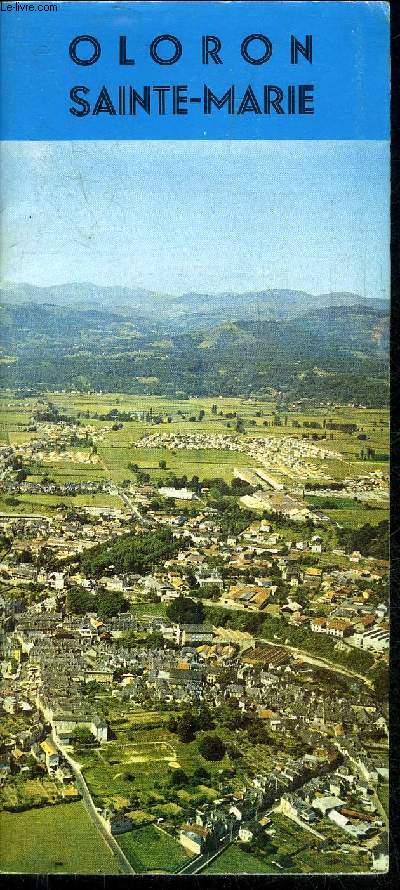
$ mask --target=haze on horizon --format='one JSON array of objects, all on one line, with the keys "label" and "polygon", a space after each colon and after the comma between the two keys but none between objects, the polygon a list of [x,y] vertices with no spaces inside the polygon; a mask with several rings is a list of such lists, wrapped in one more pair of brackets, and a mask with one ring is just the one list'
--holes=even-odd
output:
[{"label": "haze on horizon", "polygon": [[312,294],[345,291],[372,298],[389,297],[389,146],[379,142],[158,141],[148,142],[91,142],[6,142],[1,145],[2,171],[2,282],[19,283],[48,286],[77,282],[151,290],[163,294],[244,292],[282,288],[305,291]]}]

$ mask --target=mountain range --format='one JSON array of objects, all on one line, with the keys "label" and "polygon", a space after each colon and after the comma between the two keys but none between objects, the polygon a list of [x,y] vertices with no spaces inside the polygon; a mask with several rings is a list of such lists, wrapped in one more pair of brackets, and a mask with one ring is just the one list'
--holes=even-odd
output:
[{"label": "mountain range", "polygon": [[315,296],[299,291],[267,291],[244,294],[224,294],[208,298],[201,294],[187,294],[180,297],[157,297],[158,305],[149,293],[139,299],[138,295],[126,306],[127,289],[105,288],[107,300],[101,303],[99,288],[85,291],[86,285],[73,285],[59,289],[5,288],[8,299],[0,305],[1,349],[2,355],[0,368],[6,386],[23,388],[96,390],[159,395],[254,395],[262,397],[279,392],[288,400],[309,399],[313,401],[357,403],[378,406],[386,404],[388,395],[389,306],[382,300],[363,300],[356,294],[337,293]]},{"label": "mountain range", "polygon": [[331,292],[315,295],[304,291],[288,289],[268,289],[243,293],[223,292],[214,294],[194,292],[172,295],[154,292],[140,288],[131,288],[120,286],[102,286],[89,283],[75,283],[42,287],[22,283],[5,285],[0,290],[0,303],[8,305],[35,304],[48,304],[58,307],[67,306],[82,310],[92,309],[121,312],[128,315],[132,313],[155,319],[172,320],[177,327],[190,327],[244,319],[266,319],[275,320],[291,318],[309,311],[327,307],[348,307],[357,305],[380,310],[388,310],[388,302],[379,298],[371,299],[349,292]]}]

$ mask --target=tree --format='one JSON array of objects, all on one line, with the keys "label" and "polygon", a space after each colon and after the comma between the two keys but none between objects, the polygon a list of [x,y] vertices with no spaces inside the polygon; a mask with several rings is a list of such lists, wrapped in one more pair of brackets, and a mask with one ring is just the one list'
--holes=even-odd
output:
[{"label": "tree", "polygon": [[127,602],[121,593],[117,591],[105,590],[101,589],[98,593],[96,599],[97,612],[100,617],[105,618],[113,617],[122,612],[127,610],[128,606]]},{"label": "tree", "polygon": [[116,572],[122,571],[143,574],[154,569],[155,565],[173,557],[182,547],[182,543],[175,540],[170,530],[163,528],[137,535],[130,533],[91,548],[83,553],[80,559],[81,569],[92,577],[101,576],[112,564]]},{"label": "tree", "polygon": [[249,633],[256,634],[260,632],[264,619],[261,614],[254,614],[246,616],[244,624],[244,630]]},{"label": "tree", "polygon": [[197,730],[209,730],[214,728],[214,722],[211,713],[209,709],[206,705],[202,705],[199,710],[195,718],[196,726]]},{"label": "tree", "polygon": [[222,741],[218,735],[207,735],[199,742],[199,751],[206,760],[213,761],[218,761],[222,760],[225,754],[226,748],[225,744]]},{"label": "tree", "polygon": [[203,603],[195,601],[188,597],[181,596],[171,602],[167,608],[167,615],[170,619],[170,620],[180,624],[200,624],[204,622],[205,614],[205,609]]},{"label": "tree", "polygon": [[180,721],[177,728],[177,732],[179,739],[182,743],[187,744],[195,740],[196,735],[195,730],[195,723],[187,723]]},{"label": "tree", "polygon": [[83,615],[91,611],[95,611],[96,605],[93,594],[84,588],[79,587],[75,587],[68,590],[66,597],[66,603],[68,612],[77,615]]},{"label": "tree", "polygon": [[255,719],[251,724],[247,730],[249,739],[252,743],[257,744],[266,744],[270,741],[264,725],[261,720]]},{"label": "tree", "polygon": [[172,772],[170,781],[172,786],[177,787],[181,787],[189,782],[188,777],[182,768],[178,768]]},{"label": "tree", "polygon": [[225,702],[218,711],[218,718],[222,725],[232,730],[242,729],[246,727],[249,719],[238,707],[236,703]]},{"label": "tree", "polygon": [[165,470],[167,469],[167,465],[165,460],[160,460],[159,463],[159,468],[163,470]]},{"label": "tree", "polygon": [[188,743],[195,739],[196,731],[197,727],[196,723],[196,719],[190,711],[185,711],[178,720],[177,725],[177,733],[181,742]]},{"label": "tree", "polygon": [[82,726],[78,725],[74,730],[71,735],[71,739],[72,743],[75,748],[87,748],[96,746],[98,743],[91,732],[86,726]]},{"label": "tree", "polygon": [[387,665],[380,665],[377,669],[375,675],[374,682],[375,692],[376,696],[379,701],[387,701],[389,696],[389,671]]},{"label": "tree", "polygon": [[211,778],[210,773],[203,767],[198,767],[194,772],[193,776],[193,780],[195,784],[200,784],[207,783]]},{"label": "tree", "polygon": [[160,632],[153,632],[147,635],[145,642],[146,646],[149,647],[161,649],[165,645],[171,641],[167,641],[164,644],[164,638]]}]

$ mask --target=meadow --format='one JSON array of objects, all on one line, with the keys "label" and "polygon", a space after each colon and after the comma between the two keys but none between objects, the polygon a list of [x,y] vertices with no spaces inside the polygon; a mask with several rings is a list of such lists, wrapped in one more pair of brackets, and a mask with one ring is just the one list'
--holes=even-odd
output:
[{"label": "meadow", "polygon": [[21,775],[17,775],[12,783],[4,783],[0,790],[0,805],[8,810],[17,807],[41,806],[47,804],[53,804],[60,800],[62,793],[62,788],[56,781],[48,776],[33,778],[25,780]]},{"label": "meadow", "polygon": [[384,784],[379,787],[378,794],[379,798],[386,813],[389,814],[389,784]]},{"label": "meadow", "polygon": [[120,845],[136,872],[141,873],[173,872],[180,866],[190,859],[190,855],[184,849],[174,838],[163,830],[152,825],[141,828],[121,835],[118,840]]},{"label": "meadow", "polygon": [[82,803],[78,802],[15,813],[0,812],[0,868],[2,872],[16,872],[28,874],[42,873],[95,874],[118,874],[119,870],[111,852],[94,826]]},{"label": "meadow", "polygon": [[[138,826],[162,817],[168,829],[178,826],[193,813],[194,808],[220,796],[227,790],[242,788],[248,771],[270,770],[275,767],[277,758],[283,764],[292,753],[289,737],[277,755],[275,746],[255,745],[242,735],[240,739],[240,759],[237,755],[238,736],[236,732],[218,724],[215,731],[228,748],[222,761],[208,761],[200,754],[199,744],[205,732],[198,732],[194,741],[182,742],[176,734],[169,731],[166,724],[173,711],[165,710],[147,712],[143,707],[124,706],[108,696],[96,696],[97,712],[106,716],[111,732],[111,740],[100,748],[77,753],[76,757],[81,764],[86,781],[96,804],[101,807],[106,803],[128,809]],[[182,786],[174,784],[173,775],[177,769],[183,770],[187,778]],[[199,778],[193,774],[200,768],[207,771],[208,777]]]},{"label": "meadow", "polygon": [[239,875],[254,874],[278,874],[282,871],[261,854],[256,855],[247,851],[245,845],[236,843],[231,845],[210,863],[202,872],[203,875],[216,875],[235,874]]},{"label": "meadow", "polygon": [[141,727],[134,715],[130,720],[119,726],[116,721],[111,724],[117,739],[108,743],[98,750],[79,756],[84,772],[85,779],[96,802],[111,801],[113,806],[135,807],[131,802],[137,798],[140,802],[140,810],[146,812],[148,806],[152,814],[163,815],[163,809],[159,814],[157,808],[175,799],[182,811],[187,804],[200,801],[204,794],[196,785],[185,785],[185,790],[176,790],[171,784],[171,777],[174,770],[182,768],[190,780],[196,767],[205,767],[211,775],[210,788],[219,777],[218,772],[221,768],[233,766],[227,755],[222,762],[210,763],[202,758],[198,750],[198,740],[185,744],[163,726],[155,714],[146,717],[147,726]]}]

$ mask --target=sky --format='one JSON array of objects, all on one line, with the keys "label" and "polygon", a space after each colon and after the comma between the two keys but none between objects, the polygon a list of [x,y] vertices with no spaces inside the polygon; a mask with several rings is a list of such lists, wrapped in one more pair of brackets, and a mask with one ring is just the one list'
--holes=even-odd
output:
[{"label": "sky", "polygon": [[1,208],[1,282],[49,285],[78,282],[145,288],[162,293],[244,291],[274,288],[291,288],[316,293],[347,290],[365,297],[388,297],[389,285],[389,145],[383,142],[255,141],[91,141],[83,142],[4,142],[1,147],[2,177],[0,188]]}]

